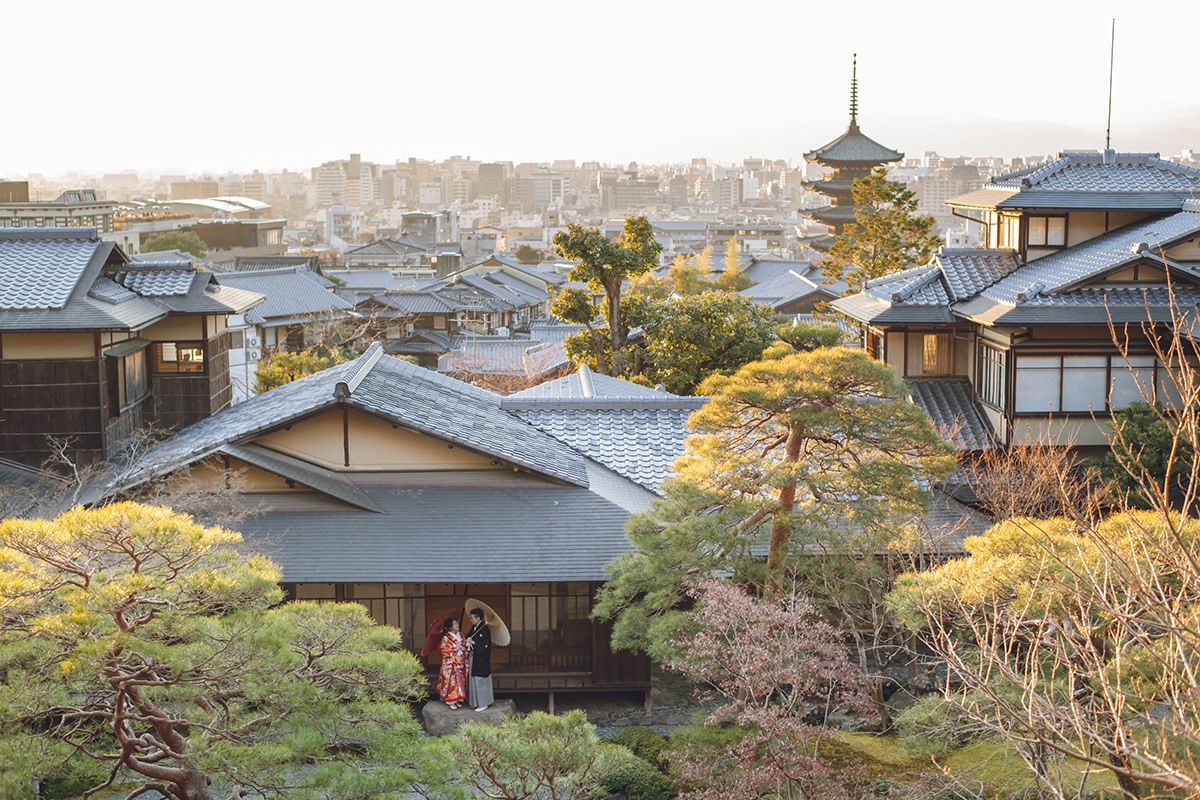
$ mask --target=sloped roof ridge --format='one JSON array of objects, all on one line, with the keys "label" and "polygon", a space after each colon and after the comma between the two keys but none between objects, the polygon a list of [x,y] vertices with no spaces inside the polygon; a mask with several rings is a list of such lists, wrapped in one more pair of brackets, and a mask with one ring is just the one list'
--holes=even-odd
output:
[{"label": "sloped roof ridge", "polygon": [[993,176],[987,186],[991,188],[999,188],[998,185],[1002,183],[1014,180],[1032,173],[1053,163],[1060,157],[1057,154],[1054,158],[1050,158],[1034,164],[1012,169],[1002,173]]},{"label": "sloped roof ridge", "polygon": [[1174,174],[1191,177],[1200,177],[1200,168],[1198,168],[1161,158],[1158,153],[1148,153],[1146,156],[1146,163]]},{"label": "sloped roof ridge", "polygon": [[383,354],[383,348],[381,343],[377,341],[372,343],[366,352],[356,360],[355,366],[345,379],[337,382],[334,389],[334,397],[339,400],[344,400],[348,398],[377,363]]},{"label": "sloped roof ridge", "polygon": [[938,265],[932,261],[927,264],[912,267],[868,280],[863,285],[864,288],[871,288],[887,284],[903,278],[915,277],[929,271],[938,270]]},{"label": "sloped roof ridge", "polygon": [[934,268],[929,270],[927,274],[922,275],[919,280],[915,280],[910,283],[899,291],[893,294],[893,302],[902,302],[910,297],[919,290],[927,286],[933,281],[942,279],[942,271],[939,265],[933,265]]},{"label": "sloped roof ridge", "polygon": [[312,273],[305,265],[297,264],[284,266],[258,269],[244,270],[223,274],[222,278],[230,278],[235,280],[245,278],[295,273]]},{"label": "sloped roof ridge", "polygon": [[100,241],[99,237],[95,228],[87,227],[61,228],[33,228],[23,227],[21,228],[0,228],[0,240],[34,241],[41,240],[74,240],[92,242]]},{"label": "sloped roof ridge", "polygon": [[1072,164],[1071,157],[1066,154],[1061,154],[1054,160],[1046,163],[1039,168],[1031,172],[1021,180],[1021,185],[1033,185],[1040,182],[1046,178],[1063,170]]}]

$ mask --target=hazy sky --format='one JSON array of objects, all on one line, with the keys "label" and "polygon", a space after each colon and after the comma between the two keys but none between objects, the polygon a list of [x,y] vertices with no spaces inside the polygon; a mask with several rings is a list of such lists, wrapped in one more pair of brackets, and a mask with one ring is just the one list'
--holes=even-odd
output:
[{"label": "hazy sky", "polygon": [[6,3],[0,37],[5,121],[0,126],[0,176],[37,172],[145,170],[188,172],[310,167],[355,152],[381,164],[412,156],[438,159],[457,154],[487,160],[673,161],[702,156],[728,161],[750,156],[795,159],[839,134],[846,125],[851,52],[859,52],[860,120],[865,133],[912,156],[926,150],[957,154],[1023,155],[1103,146],[1111,17],[1118,17],[1113,115],[1114,146],[1122,150],[1200,149],[1200,73],[1195,57],[1200,8],[1196,0],[952,1],[803,0],[717,3],[607,0],[601,2],[289,0]]}]

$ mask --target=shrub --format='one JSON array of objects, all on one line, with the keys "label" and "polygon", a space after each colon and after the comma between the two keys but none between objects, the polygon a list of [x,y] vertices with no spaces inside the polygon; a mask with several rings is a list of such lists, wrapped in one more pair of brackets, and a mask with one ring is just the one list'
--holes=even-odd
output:
[{"label": "shrub", "polygon": [[624,793],[629,800],[670,800],[678,794],[672,781],[645,759],[640,757],[609,775],[602,784],[604,789],[610,793]]},{"label": "shrub", "polygon": [[666,739],[651,729],[641,726],[632,726],[624,729],[608,740],[612,743],[624,746],[637,756],[645,760],[661,772],[667,772],[667,763],[663,752],[667,745]]}]

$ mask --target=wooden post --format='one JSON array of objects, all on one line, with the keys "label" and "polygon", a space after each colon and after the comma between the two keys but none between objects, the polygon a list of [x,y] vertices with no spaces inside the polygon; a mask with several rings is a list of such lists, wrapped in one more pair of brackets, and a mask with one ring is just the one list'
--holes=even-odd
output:
[{"label": "wooden post", "polygon": [[644,704],[646,715],[650,716],[653,710],[652,689],[649,688],[645,690],[644,697]]},{"label": "wooden post", "polygon": [[548,692],[548,712],[551,716],[555,714],[555,694],[552,690]]}]

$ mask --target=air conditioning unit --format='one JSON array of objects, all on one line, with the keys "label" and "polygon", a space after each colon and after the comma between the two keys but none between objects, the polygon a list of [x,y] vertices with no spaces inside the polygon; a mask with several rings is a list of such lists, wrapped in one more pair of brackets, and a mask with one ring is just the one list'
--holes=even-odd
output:
[{"label": "air conditioning unit", "polygon": [[262,355],[261,350],[255,349],[249,351],[249,360],[254,361],[260,360]]},{"label": "air conditioning unit", "polygon": [[260,344],[260,340],[258,336],[246,336],[246,340],[249,347],[258,347]]}]

